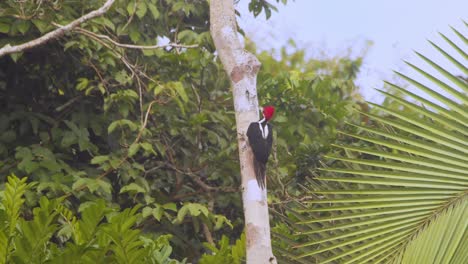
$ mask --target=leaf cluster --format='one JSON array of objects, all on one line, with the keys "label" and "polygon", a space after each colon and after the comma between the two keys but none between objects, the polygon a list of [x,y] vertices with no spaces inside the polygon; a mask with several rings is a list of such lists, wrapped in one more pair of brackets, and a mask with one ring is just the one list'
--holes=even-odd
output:
[{"label": "leaf cluster", "polygon": [[26,190],[32,188],[32,184],[26,184],[27,177],[20,179],[13,175],[8,177],[8,181],[2,194],[0,213],[0,218],[2,225],[0,232],[0,263],[104,263],[147,263],[170,264],[185,263],[170,258],[172,248],[169,243],[170,235],[145,235],[137,226],[145,218],[139,211],[139,206],[122,210],[108,207],[103,199],[81,204],[78,215],[76,215],[66,207],[63,199],[49,199],[44,196],[39,200],[39,206],[32,209],[32,215],[27,217],[22,214],[22,207],[25,201],[24,196]]}]

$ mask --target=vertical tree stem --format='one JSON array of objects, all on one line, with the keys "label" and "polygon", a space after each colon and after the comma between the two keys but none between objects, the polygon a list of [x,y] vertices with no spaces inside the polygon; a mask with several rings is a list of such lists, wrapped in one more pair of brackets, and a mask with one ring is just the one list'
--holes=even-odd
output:
[{"label": "vertical tree stem", "polygon": [[246,138],[245,134],[250,123],[258,120],[258,102],[256,86],[257,73],[261,65],[257,58],[252,54],[246,51],[239,41],[236,24],[233,0],[211,0],[210,7],[210,13],[211,33],[220,58],[231,81],[236,115],[236,121],[242,182],[242,192],[245,222],[247,264],[257,264],[276,263],[276,259],[272,253],[267,198],[267,189],[260,189],[256,180],[253,167],[253,155]]}]

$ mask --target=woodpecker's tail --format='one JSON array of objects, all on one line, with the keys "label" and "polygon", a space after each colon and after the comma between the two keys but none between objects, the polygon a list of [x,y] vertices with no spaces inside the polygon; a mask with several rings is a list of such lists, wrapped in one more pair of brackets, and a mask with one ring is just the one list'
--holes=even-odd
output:
[{"label": "woodpecker's tail", "polygon": [[263,189],[265,188],[266,168],[266,164],[264,163],[259,162],[255,157],[254,160],[254,168],[256,176],[257,181],[260,188]]}]

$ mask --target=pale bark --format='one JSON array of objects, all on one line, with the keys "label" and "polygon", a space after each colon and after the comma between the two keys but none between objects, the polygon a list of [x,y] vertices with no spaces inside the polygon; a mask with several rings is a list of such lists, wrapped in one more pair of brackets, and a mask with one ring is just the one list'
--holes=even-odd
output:
[{"label": "pale bark", "polygon": [[1,48],[0,49],[0,57],[10,54],[15,53],[21,52],[34,47],[44,44],[49,41],[55,39],[64,35],[65,33],[70,31],[81,24],[89,20],[102,15],[107,12],[112,5],[116,0],[107,0],[99,9],[91,11],[83,16],[76,19],[70,23],[64,26],[58,28],[38,38],[19,45],[12,46],[8,44]]},{"label": "pale bark", "polygon": [[231,81],[233,92],[238,138],[239,153],[242,183],[242,192],[245,221],[247,264],[256,264],[277,263],[276,259],[272,253],[266,188],[260,189],[255,177],[253,165],[253,154],[247,142],[246,132],[250,123],[258,120],[258,102],[256,86],[257,73],[261,64],[254,55],[246,51],[239,40],[237,32],[233,0],[211,0],[210,7],[211,34],[219,56]]}]

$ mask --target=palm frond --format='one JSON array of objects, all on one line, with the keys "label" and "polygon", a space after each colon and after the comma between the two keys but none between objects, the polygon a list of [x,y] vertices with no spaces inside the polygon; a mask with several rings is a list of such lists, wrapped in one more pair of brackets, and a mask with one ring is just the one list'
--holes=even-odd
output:
[{"label": "palm frond", "polygon": [[[411,63],[406,63],[421,76],[432,83],[432,88],[402,73],[395,73],[414,87],[411,91],[392,83],[386,83],[392,88],[397,90],[401,96],[381,91],[385,95],[401,107],[396,109],[375,104],[370,104],[381,114],[363,113],[380,126],[369,127],[350,123],[358,132],[344,134],[366,143],[364,148],[361,144],[335,146],[351,155],[345,156],[336,155],[327,157],[346,164],[346,168],[324,168],[322,175],[315,180],[328,183],[311,191],[319,198],[301,203],[301,207],[289,208],[296,220],[292,226],[296,226],[295,241],[289,251],[281,250],[282,256],[292,263],[466,263],[468,258],[468,84],[465,77],[461,78],[422,54],[416,54],[441,77],[436,76]],[[431,41],[430,44],[466,76],[468,72],[465,61],[468,57],[465,51],[468,42],[462,33],[453,29],[459,40],[452,40],[440,34],[453,50],[445,50]]]}]

